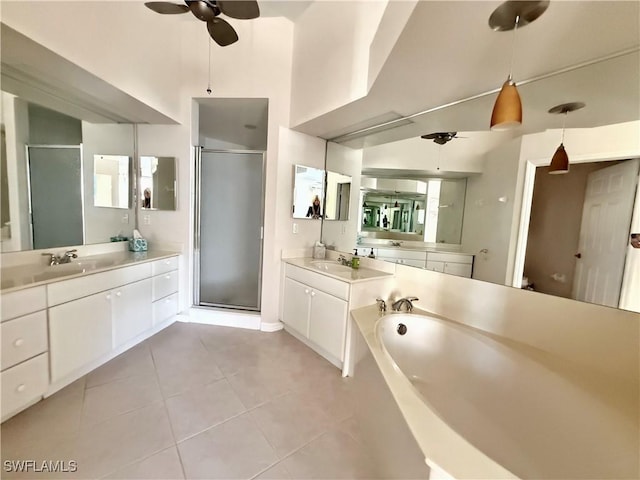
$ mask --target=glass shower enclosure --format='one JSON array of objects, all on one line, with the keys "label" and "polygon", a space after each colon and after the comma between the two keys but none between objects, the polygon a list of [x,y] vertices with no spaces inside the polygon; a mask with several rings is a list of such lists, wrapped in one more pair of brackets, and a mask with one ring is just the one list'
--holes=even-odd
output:
[{"label": "glass shower enclosure", "polygon": [[264,152],[247,150],[240,151],[216,150],[196,148],[196,202],[194,263],[195,267],[194,305],[219,307],[240,310],[260,311],[264,205]]}]

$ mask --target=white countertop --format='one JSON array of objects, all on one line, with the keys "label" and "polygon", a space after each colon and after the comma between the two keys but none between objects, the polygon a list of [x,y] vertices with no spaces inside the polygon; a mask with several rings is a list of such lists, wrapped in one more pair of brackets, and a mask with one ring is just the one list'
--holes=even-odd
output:
[{"label": "white countertop", "polygon": [[0,269],[1,283],[1,293],[8,293],[13,291],[36,286],[102,272],[138,263],[148,262],[178,255],[176,252],[158,251],[136,252],[121,251],[112,253],[79,257],[70,263],[51,266],[39,264],[26,264]]},{"label": "white countertop", "polygon": [[324,264],[331,264],[340,267],[337,261],[328,259],[324,260],[320,260],[311,258],[290,258],[284,260],[286,263],[312,271],[347,283],[358,283],[393,276],[393,274],[377,270],[362,267],[355,269],[348,267],[341,268],[335,271],[328,271]]},{"label": "white countertop", "polygon": [[413,371],[406,372],[407,347],[402,347],[397,366],[375,333],[380,315],[374,305],[351,312],[386,382],[426,459],[456,478],[638,478],[638,392],[631,386],[600,376],[526,345],[504,339],[428,313],[413,310],[436,319],[429,327],[428,336],[435,341],[425,347],[424,361]]}]

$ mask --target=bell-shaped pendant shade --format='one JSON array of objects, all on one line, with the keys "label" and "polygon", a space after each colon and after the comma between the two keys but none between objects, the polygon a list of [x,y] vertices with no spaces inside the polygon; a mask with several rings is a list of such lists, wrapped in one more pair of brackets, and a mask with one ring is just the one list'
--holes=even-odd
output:
[{"label": "bell-shaped pendant shade", "polygon": [[564,174],[569,172],[569,160],[563,144],[561,143],[554,154],[551,162],[549,170],[549,174]]},{"label": "bell-shaped pendant shade", "polygon": [[519,94],[516,87],[515,83],[509,78],[503,85],[494,105],[490,126],[491,130],[506,130],[520,126],[522,122],[522,106]]}]

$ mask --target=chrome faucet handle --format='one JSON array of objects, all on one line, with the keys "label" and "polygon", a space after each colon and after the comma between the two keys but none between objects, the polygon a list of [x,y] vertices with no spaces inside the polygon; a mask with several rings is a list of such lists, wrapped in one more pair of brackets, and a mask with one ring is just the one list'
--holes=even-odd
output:
[{"label": "chrome faucet handle", "polygon": [[46,252],[48,253],[43,253],[40,255],[44,256],[48,256],[49,258],[49,266],[58,265],[60,260],[60,259],[56,254]]},{"label": "chrome faucet handle", "polygon": [[77,249],[73,249],[65,252],[64,255],[66,257],[76,258],[79,256],[74,252],[77,252]]},{"label": "chrome faucet handle", "polygon": [[387,306],[386,307],[386,302],[382,299],[381,298],[377,298],[376,301],[378,305],[379,312],[386,312]]}]

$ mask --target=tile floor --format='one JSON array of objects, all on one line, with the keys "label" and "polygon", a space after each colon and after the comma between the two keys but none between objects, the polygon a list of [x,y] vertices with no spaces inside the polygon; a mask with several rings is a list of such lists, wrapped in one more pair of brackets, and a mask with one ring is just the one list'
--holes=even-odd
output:
[{"label": "tile floor", "polygon": [[194,324],[176,323],[55,394],[2,424],[1,446],[3,466],[6,460],[76,460],[78,472],[49,474],[9,474],[3,471],[3,478],[20,478],[201,479],[350,479],[375,477],[370,460],[361,442],[354,416],[354,402],[349,380],[341,378],[339,370],[284,331],[271,333]]}]

